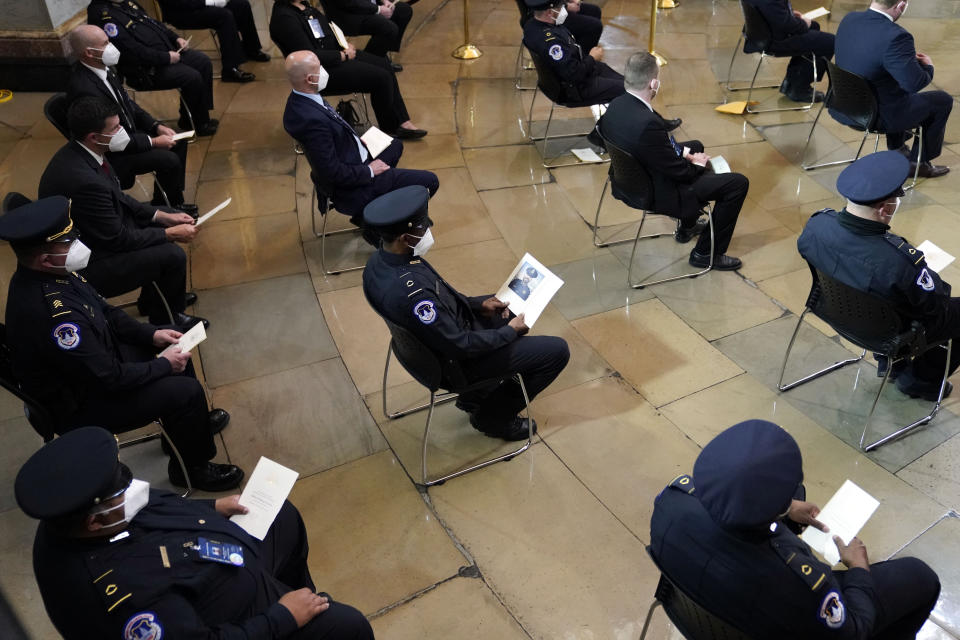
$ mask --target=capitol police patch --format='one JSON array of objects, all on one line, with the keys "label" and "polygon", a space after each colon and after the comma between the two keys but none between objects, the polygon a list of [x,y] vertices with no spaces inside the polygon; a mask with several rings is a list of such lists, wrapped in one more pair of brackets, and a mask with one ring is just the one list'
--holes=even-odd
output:
[{"label": "capitol police patch", "polygon": [[435,307],[435,303],[431,300],[424,300],[416,304],[413,311],[422,324],[430,324],[435,321],[437,314]]},{"label": "capitol police patch", "polygon": [[925,291],[933,291],[936,286],[932,277],[929,273],[926,268],[923,268],[918,277],[915,283]]},{"label": "capitol police patch", "polygon": [[163,629],[154,612],[142,612],[134,615],[125,623],[123,630],[123,640],[160,640],[163,636]]},{"label": "capitol police patch", "polygon": [[845,608],[838,592],[834,591],[830,591],[824,598],[819,608],[818,615],[818,619],[831,629],[838,629],[843,626],[845,619]]},{"label": "capitol police patch", "polygon": [[103,28],[104,32],[109,36],[107,37],[113,38],[118,35],[118,29],[115,23],[109,22],[104,24]]},{"label": "capitol police patch", "polygon": [[562,47],[558,44],[553,44],[548,51],[548,53],[553,60],[558,61],[562,59],[564,54]]},{"label": "capitol police patch", "polygon": [[64,350],[71,350],[77,347],[80,343],[79,326],[73,323],[62,323],[55,328],[52,333],[58,347]]}]

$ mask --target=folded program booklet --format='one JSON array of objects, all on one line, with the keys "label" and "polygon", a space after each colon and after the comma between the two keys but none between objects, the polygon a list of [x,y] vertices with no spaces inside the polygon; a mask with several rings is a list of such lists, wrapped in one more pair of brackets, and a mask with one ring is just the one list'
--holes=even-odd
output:
[{"label": "folded program booklet", "polygon": [[509,303],[509,309],[514,315],[525,314],[524,322],[528,327],[532,327],[557,290],[563,285],[563,281],[528,253],[526,253],[496,294],[497,298],[503,302]]},{"label": "folded program booklet", "polygon": [[813,20],[815,19],[829,14],[831,12],[822,6],[818,8],[802,14],[802,18],[809,20]]},{"label": "folded program booklet", "polygon": [[816,518],[830,529],[826,533],[812,526],[806,528],[800,538],[815,551],[821,554],[829,564],[836,564],[840,559],[839,551],[833,540],[834,535],[839,536],[846,545],[855,537],[877,509],[879,502],[850,480],[846,480],[842,486],[827,503]]},{"label": "folded program booklet", "polygon": [[376,158],[393,142],[394,138],[376,127],[372,126],[360,137],[373,157],[371,158]]}]

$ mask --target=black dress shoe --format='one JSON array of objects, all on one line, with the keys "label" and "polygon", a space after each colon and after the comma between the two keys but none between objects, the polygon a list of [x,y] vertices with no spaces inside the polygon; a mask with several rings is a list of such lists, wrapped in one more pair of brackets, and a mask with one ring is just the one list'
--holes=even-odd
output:
[{"label": "black dress shoe", "polygon": [[706,228],[708,224],[708,220],[698,220],[692,227],[688,228],[678,227],[674,234],[675,240],[679,243],[687,243],[696,236],[700,235]]},{"label": "black dress shoe", "polygon": [[398,73],[403,71],[403,67],[400,63],[390,62],[390,64],[391,68],[394,73]]},{"label": "black dress shoe", "polygon": [[247,58],[252,61],[257,62],[267,62],[272,58],[269,54],[259,49],[257,52],[251,54],[247,54]]},{"label": "black dress shoe", "polygon": [[455,401],[456,408],[469,414],[472,414],[477,411],[480,407],[479,403],[464,401],[459,398]]},{"label": "black dress shoe", "polygon": [[927,178],[934,178],[943,176],[950,172],[950,168],[943,165],[934,165],[928,161],[919,163],[919,170],[917,167],[917,163],[911,161],[910,168],[910,173],[912,174],[916,171],[918,177]]},{"label": "black dress shoe", "polygon": [[[908,387],[901,386],[898,380],[897,386],[898,390],[912,398],[919,398],[931,402],[936,402],[939,396],[940,383],[926,383],[918,380]],[[947,398],[951,394],[953,385],[948,381],[944,390],[943,399]]]},{"label": "black dress shoe", "polygon": [[426,130],[418,129],[410,129],[399,127],[392,135],[397,138],[402,139],[418,139],[426,136],[428,132]]},{"label": "black dress shoe", "polygon": [[232,68],[230,69],[223,69],[221,75],[221,79],[223,82],[244,83],[255,81],[255,75],[238,68]]},{"label": "black dress shoe", "polygon": [[209,424],[211,434],[216,434],[220,432],[229,424],[230,418],[229,413],[222,409],[216,408],[210,410],[208,417],[208,426]]},{"label": "black dress shoe", "polygon": [[664,124],[667,131],[672,131],[678,128],[682,123],[682,118],[676,118],[674,119],[663,119]]},{"label": "black dress shoe", "polygon": [[[188,473],[193,487],[200,490],[215,492],[226,491],[238,487],[244,478],[244,472],[238,467],[234,465],[213,463],[208,461],[196,466],[188,467]],[[185,487],[186,483],[181,466],[172,458],[168,464],[168,475],[171,483],[177,486]]]},{"label": "black dress shoe", "polygon": [[173,208],[177,209],[192,216],[195,220],[198,216],[199,211],[197,205],[193,203],[182,203],[174,205],[173,204]]},{"label": "black dress shoe", "polygon": [[485,435],[489,437],[502,439],[508,441],[513,441],[526,440],[530,432],[528,424],[532,423],[532,433],[537,434],[537,425],[535,420],[524,418],[517,416],[509,423],[496,428],[481,428],[478,424],[475,414],[471,414],[470,418],[470,422],[473,427]]},{"label": "black dress shoe", "polygon": [[209,321],[207,319],[197,316],[193,316],[182,313],[177,313],[174,318],[174,324],[178,326],[183,332],[187,331],[199,322],[203,323],[205,329],[209,329],[210,325]]},{"label": "black dress shoe", "polygon": [[[737,270],[743,265],[739,258],[729,256],[725,254],[722,254],[714,257],[712,268],[716,270]],[[700,254],[695,250],[691,252],[689,259],[689,264],[698,268],[707,268],[710,264],[710,254]]]},{"label": "black dress shoe", "polygon": [[205,137],[214,135],[217,131],[218,127],[218,121],[211,119],[211,120],[203,124],[197,126],[196,131],[196,135],[201,137]]},{"label": "black dress shoe", "polygon": [[588,143],[605,151],[606,150],[605,143],[602,136],[599,132],[596,127],[587,134],[586,139]]},{"label": "black dress shoe", "polygon": [[186,292],[184,299],[186,308],[193,305],[197,302],[198,298],[197,294],[194,292]]}]

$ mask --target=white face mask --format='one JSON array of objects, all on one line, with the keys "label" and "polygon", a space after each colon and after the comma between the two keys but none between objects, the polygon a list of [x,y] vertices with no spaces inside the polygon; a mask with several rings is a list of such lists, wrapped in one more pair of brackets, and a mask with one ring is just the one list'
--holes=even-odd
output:
[{"label": "white face mask", "polygon": [[652,93],[652,97],[656,97],[656,96],[659,92],[661,85],[659,78],[655,78],[656,86],[651,88]]},{"label": "white face mask", "polygon": [[67,253],[52,253],[46,255],[53,256],[65,255],[66,257],[63,267],[67,272],[75,272],[84,269],[88,264],[91,254],[91,250],[83,243],[79,240],[73,240],[69,248]]},{"label": "white face mask", "polygon": [[905,13],[908,7],[909,2],[904,2],[900,13],[898,17],[902,17]]},{"label": "white face mask", "polygon": [[[323,91],[328,84],[329,76],[326,70],[322,66],[317,74],[310,74],[307,78],[307,82],[318,87],[318,93]],[[315,82],[309,78],[316,77],[317,81]]]},{"label": "white face mask", "polygon": [[[884,204],[880,211],[880,216],[885,223],[889,225],[898,210],[901,203],[900,197],[897,197],[894,203],[888,203]],[[892,205],[893,209],[888,215],[887,212]]]},{"label": "white face mask", "polygon": [[138,479],[132,479],[130,485],[123,494],[124,500],[119,504],[109,508],[90,513],[89,515],[102,515],[122,508],[124,511],[124,518],[114,523],[105,526],[104,528],[111,528],[123,524],[129,523],[136,515],[141,510],[146,506],[149,500],[149,483]]},{"label": "white face mask", "polygon": [[108,146],[110,151],[117,152],[123,151],[126,148],[130,141],[130,137],[125,128],[121,127],[115,134],[111,134],[109,144]]},{"label": "white face mask", "polygon": [[420,238],[418,242],[413,247],[413,252],[414,256],[419,257],[424,256],[431,249],[434,244],[434,238],[430,229],[428,228],[424,234]]},{"label": "white face mask", "polygon": [[566,7],[567,6],[561,6],[555,18],[555,19],[557,25],[562,25],[568,17],[568,13]]},{"label": "white face mask", "polygon": [[120,52],[112,43],[108,43],[104,49],[89,48],[90,51],[100,52],[100,61],[107,66],[113,66],[118,63],[120,56]]}]

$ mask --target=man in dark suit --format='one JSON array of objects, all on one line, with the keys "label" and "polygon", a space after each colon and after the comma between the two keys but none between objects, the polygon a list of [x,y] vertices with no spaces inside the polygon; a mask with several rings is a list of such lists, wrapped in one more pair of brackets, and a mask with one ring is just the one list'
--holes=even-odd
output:
[{"label": "man in dark suit", "polygon": [[[192,117],[197,136],[210,136],[216,132],[219,122],[209,117],[209,110],[213,108],[212,67],[210,60],[205,54],[188,48],[187,41],[161,23],[153,19],[134,0],[93,0],[87,10],[88,23],[100,26],[122,54],[123,61],[117,69],[130,86],[138,90],[179,89]],[[190,120],[182,106],[178,127],[185,130],[190,128]]]},{"label": "man in dark suit", "polygon": [[70,32],[69,40],[73,54],[78,60],[73,67],[67,93],[68,104],[84,96],[100,96],[114,101],[118,106],[121,123],[130,138],[124,150],[108,151],[106,155],[124,188],[130,188],[137,175],[156,171],[157,177],[152,203],[156,205],[165,204],[161,193],[165,192],[171,205],[185,212],[193,214],[197,212],[196,205],[184,203],[184,190],[187,144],[185,140],[174,141],[175,131],[166,126],[132,101],[110,67],[115,65],[119,53],[102,29],[93,25],[81,25]]},{"label": "man in dark suit", "polygon": [[261,45],[249,0],[159,0],[159,5],[163,13],[163,19],[179,29],[212,29],[216,31],[220,49],[222,66],[221,79],[227,82],[249,82],[255,79],[255,74],[240,69],[240,65],[248,60],[268,62],[271,56],[261,50]]},{"label": "man in dark suit", "polygon": [[285,65],[288,77],[293,90],[288,99],[283,118],[284,127],[288,134],[300,143],[320,184],[332,198],[337,210],[349,216],[355,225],[362,226],[363,207],[376,197],[404,186],[419,185],[426,187],[432,197],[440,185],[437,176],[429,171],[395,168],[403,149],[402,142],[396,139],[375,159],[357,134],[319,94],[326,84],[327,74],[316,55],[310,51],[299,51],[288,55]]},{"label": "man in dark suit", "polygon": [[[915,50],[913,35],[895,23],[905,11],[908,3],[904,0],[875,0],[866,11],[847,13],[837,29],[835,59],[838,67],[864,77],[873,86],[878,100],[880,125],[887,131],[887,147],[907,155],[912,162],[920,162],[919,177],[938,177],[950,172],[947,166],[933,165],[931,161],[940,155],[947,121],[953,105],[953,98],[944,91],[919,92],[933,80],[934,66],[930,57]],[[906,145],[907,131],[918,125],[923,127],[922,156],[918,157],[917,140],[910,151]],[[840,122],[850,122],[842,113],[831,110],[831,115]]]},{"label": "man in dark suit", "polygon": [[699,141],[678,142],[668,133],[670,125],[650,106],[660,87],[659,67],[654,56],[646,52],[632,54],[627,63],[624,83],[627,93],[611,102],[599,125],[603,138],[629,153],[650,173],[653,190],[651,211],[676,217],[681,221],[675,237],[680,242],[686,242],[699,232],[701,237],[689,256],[689,264],[701,268],[708,266],[710,259],[710,234],[697,222],[702,204],[715,199],[712,215],[715,240],[713,269],[734,270],[741,266],[741,259],[725,255],[750,184],[745,176],[735,173],[715,174],[706,165],[710,158]]},{"label": "man in dark suit", "polygon": [[73,216],[83,241],[93,252],[90,264],[82,273],[102,295],[109,297],[142,288],[138,306],[153,324],[171,324],[166,309],[151,283],[155,282],[169,305],[176,326],[191,326],[201,319],[183,314],[186,305],[186,255],[176,242],[188,242],[194,238],[198,230],[191,215],[182,212],[166,211],[139,202],[121,191],[116,175],[103,154],[109,146],[111,138],[123,131],[119,120],[117,104],[101,97],[82,97],[71,105],[68,116],[72,139],[53,156],[41,177],[38,189],[40,198],[58,195],[71,198]]},{"label": "man in dark suit", "polygon": [[[772,40],[767,47],[767,52],[779,56],[792,55],[791,59],[779,91],[795,102],[822,102],[824,95],[813,88],[814,70],[810,55],[816,56],[816,81],[821,80],[826,70],[826,63],[834,54],[834,34],[821,32],[819,24],[809,19],[804,18],[800,12],[793,10],[789,0],[745,0],[748,4],[759,11],[771,30]],[[758,50],[752,47],[752,43],[746,42],[744,51],[751,52]]]},{"label": "man in dark suit", "polygon": [[[367,35],[371,36],[364,50],[370,54],[386,57],[388,52],[398,52],[405,30],[412,17],[413,10],[409,3],[386,0],[322,0],[325,11],[331,20],[343,29],[345,35]],[[394,63],[394,71],[402,71],[402,66]]]}]

